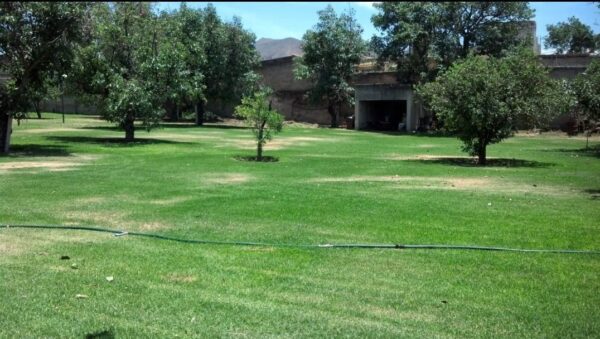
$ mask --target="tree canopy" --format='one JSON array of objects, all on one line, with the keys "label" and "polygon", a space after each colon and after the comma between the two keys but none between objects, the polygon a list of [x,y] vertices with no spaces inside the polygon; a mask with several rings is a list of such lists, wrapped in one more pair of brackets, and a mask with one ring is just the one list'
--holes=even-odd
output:
[{"label": "tree canopy", "polygon": [[500,56],[512,48],[523,43],[531,44],[532,38],[519,33],[525,21],[531,19],[533,12],[526,2],[382,2],[374,5],[380,11],[372,17],[373,24],[382,34],[372,39],[371,44],[379,56],[380,62],[391,61],[396,63],[400,80],[407,83],[414,83],[433,80],[438,73],[446,69],[455,61],[465,57],[470,53],[485,55]]},{"label": "tree canopy", "polygon": [[577,76],[572,85],[573,90],[576,100],[577,106],[576,110],[579,116],[579,119],[587,131],[588,138],[592,131],[600,132],[600,60],[593,60],[588,67],[585,72]]},{"label": "tree canopy", "polygon": [[353,103],[353,90],[349,83],[350,78],[356,69],[366,51],[366,45],[361,37],[362,29],[354,17],[354,12],[350,10],[338,16],[331,5],[318,12],[319,20],[315,27],[304,34],[302,39],[303,57],[296,59],[295,76],[300,79],[310,79],[314,85],[308,94],[312,101],[325,101],[328,105],[328,112],[331,117],[331,127],[337,127],[342,103]]},{"label": "tree canopy", "polygon": [[55,75],[64,73],[69,70],[73,56],[73,48],[81,39],[84,14],[88,7],[86,3],[52,2],[3,2],[0,6],[0,70],[9,75],[9,79],[0,85],[0,153],[9,153],[12,117],[28,110],[31,103],[30,98],[45,91],[50,82],[55,82],[60,78]]},{"label": "tree canopy", "polygon": [[592,53],[599,48],[598,44],[599,40],[598,35],[595,36],[590,26],[583,24],[577,17],[570,17],[567,22],[560,22],[554,25],[547,25],[548,36],[545,39],[545,46],[548,48],[554,48],[558,54],[579,54]]},{"label": "tree canopy", "polygon": [[465,59],[458,61],[438,77],[436,81],[421,85],[416,90],[425,102],[438,116],[443,123],[445,129],[455,134],[463,143],[463,149],[473,155],[477,155],[479,164],[486,165],[486,149],[488,145],[500,142],[514,133],[518,123],[527,123],[529,127],[546,127],[550,120],[567,109],[569,103],[559,82],[551,79],[548,75],[548,71],[537,60],[531,51],[521,50],[502,58],[470,55]]},{"label": "tree canopy", "polygon": [[162,116],[160,106],[164,98],[159,73],[163,67],[169,67],[162,64],[159,51],[165,51],[158,46],[156,16],[150,3],[132,2],[130,3],[99,3],[95,5],[91,23],[92,29],[90,43],[79,50],[73,78],[78,89],[93,99],[105,119],[116,124],[125,131],[125,140],[130,141],[134,140],[135,120],[141,120],[144,127],[148,130],[154,126]]}]

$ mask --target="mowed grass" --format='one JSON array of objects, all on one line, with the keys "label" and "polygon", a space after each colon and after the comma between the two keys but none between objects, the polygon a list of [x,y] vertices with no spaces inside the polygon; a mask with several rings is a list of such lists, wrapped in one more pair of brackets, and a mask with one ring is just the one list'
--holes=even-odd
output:
[{"label": "mowed grass", "polygon": [[[299,244],[359,243],[442,244],[590,250],[600,250],[600,139],[592,138],[590,151],[584,151],[584,138],[568,138],[560,134],[521,135],[489,148],[492,166],[473,167],[454,138],[365,132],[290,125],[267,146],[265,155],[279,157],[279,162],[261,163],[235,160],[236,156],[254,155],[251,131],[237,126],[168,124],[149,133],[137,131],[135,144],[120,143],[123,133],[95,117],[69,116],[63,126],[59,115],[45,114],[46,119],[26,121],[13,129],[13,155],[0,158],[0,224],[92,225],[193,239]],[[600,255],[421,250],[314,249],[189,244],[145,238],[76,231],[0,228],[0,337],[80,337],[105,330],[119,337],[600,337]]]}]

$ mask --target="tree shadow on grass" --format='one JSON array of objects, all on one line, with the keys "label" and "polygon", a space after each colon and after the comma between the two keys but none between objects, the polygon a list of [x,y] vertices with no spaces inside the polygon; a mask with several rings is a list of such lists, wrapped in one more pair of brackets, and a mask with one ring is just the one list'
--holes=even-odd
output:
[{"label": "tree shadow on grass", "polygon": [[52,145],[28,144],[18,144],[14,145],[11,145],[10,150],[9,157],[34,157],[38,156],[42,157],[55,156],[70,156],[71,154],[66,148],[62,146]]},{"label": "tree shadow on grass", "polygon": [[584,192],[589,194],[591,199],[594,200],[600,200],[600,189],[588,189],[584,190]]},{"label": "tree shadow on grass", "polygon": [[518,159],[498,158],[487,159],[487,164],[484,166],[478,165],[476,158],[458,157],[453,158],[451,157],[439,157],[441,158],[417,159],[411,159],[405,161],[412,161],[427,164],[439,164],[466,167],[518,167],[541,168],[552,166],[556,164],[550,163],[542,162]]},{"label": "tree shadow on grass", "polygon": [[124,147],[129,147],[142,145],[163,144],[189,144],[188,142],[184,142],[168,140],[157,139],[143,138],[137,138],[132,141],[127,141],[123,138],[90,137],[82,136],[49,136],[45,138],[50,140],[63,142],[74,143],[80,143],[97,144],[105,146]]},{"label": "tree shadow on grass", "polygon": [[418,132],[412,133],[414,132],[400,131],[392,131],[369,129],[363,129],[365,130],[360,130],[361,132],[377,134],[381,134],[393,136],[412,136],[417,137],[450,138],[455,136],[451,134],[446,132],[438,131],[422,132]]},{"label": "tree shadow on grass", "polygon": [[194,123],[183,123],[179,122],[175,123],[171,122],[162,122],[160,125],[161,128],[187,129],[247,129],[250,127],[244,126],[229,125],[219,124],[208,124],[206,123],[202,125],[197,125]]},{"label": "tree shadow on grass", "polygon": [[[257,157],[255,156],[234,156],[234,159],[240,161],[247,161],[258,162]],[[278,162],[279,160],[279,158],[278,157],[268,156],[263,156],[261,161],[259,162]]]},{"label": "tree shadow on grass", "polygon": [[574,153],[578,155],[591,157],[600,158],[600,144],[595,144],[597,145],[592,145],[588,148],[572,149],[556,149],[548,150],[546,151],[555,152],[570,153]]}]

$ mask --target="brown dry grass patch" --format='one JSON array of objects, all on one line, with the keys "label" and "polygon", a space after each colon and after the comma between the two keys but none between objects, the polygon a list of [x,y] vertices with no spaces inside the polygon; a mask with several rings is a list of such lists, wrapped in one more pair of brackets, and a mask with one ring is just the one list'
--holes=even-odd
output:
[{"label": "brown dry grass patch", "polygon": [[[340,139],[336,138],[307,137],[306,137],[299,136],[301,137],[279,137],[266,143],[263,150],[278,150],[286,148],[292,146],[306,146],[312,144],[316,142],[334,142]],[[224,145],[220,147],[227,147],[231,146],[236,147],[241,149],[250,150],[256,149],[256,141],[253,139],[237,139],[233,140],[229,139],[231,140],[224,141]]]},{"label": "brown dry grass patch", "polygon": [[79,129],[73,128],[31,128],[29,129],[25,129],[19,130],[19,132],[24,133],[43,133],[62,132],[69,132],[80,131]]},{"label": "brown dry grass patch", "polygon": [[165,229],[170,228],[170,226],[164,223],[155,221],[151,221],[153,222],[144,222],[140,224],[137,228],[138,230],[145,231],[153,231]]},{"label": "brown dry grass patch", "polygon": [[65,158],[66,157],[47,157],[43,160],[12,161],[0,163],[0,173],[6,173],[17,170],[35,170],[58,171],[72,170],[76,167],[85,165],[90,162],[99,158],[97,155],[75,155],[74,156]]},{"label": "brown dry grass patch", "polygon": [[192,283],[198,280],[196,276],[188,274],[178,273],[171,273],[163,277],[166,280],[170,282],[183,283]]},{"label": "brown dry grass patch", "polygon": [[[58,243],[96,243],[104,241],[108,239],[107,234],[88,232],[65,230],[51,230],[8,228],[2,227],[0,230],[0,258],[5,257],[22,255],[46,249],[50,249]],[[46,252],[44,255],[48,255]]]},{"label": "brown dry grass patch", "polygon": [[558,187],[543,185],[529,185],[485,177],[481,178],[461,177],[428,177],[391,175],[389,176],[361,176],[339,177],[329,177],[312,179],[308,182],[315,183],[343,183],[366,182],[373,182],[390,183],[392,189],[432,189],[455,190],[465,190],[478,191],[488,193],[516,193],[520,194],[525,193],[562,196],[575,194],[573,192]]},{"label": "brown dry grass patch", "polygon": [[65,223],[73,224],[92,223],[96,225],[115,227],[121,227],[128,214],[123,212],[113,211],[108,210],[103,212],[93,211],[75,210],[71,210],[63,213],[63,219]]},{"label": "brown dry grass patch", "polygon": [[253,179],[250,175],[242,173],[230,173],[228,174],[211,174],[208,178],[203,181],[210,184],[241,184],[249,181]]}]

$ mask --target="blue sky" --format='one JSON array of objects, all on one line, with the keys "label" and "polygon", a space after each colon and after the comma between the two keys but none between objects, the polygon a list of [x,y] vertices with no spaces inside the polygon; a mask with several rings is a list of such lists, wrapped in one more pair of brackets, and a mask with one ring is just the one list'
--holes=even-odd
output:
[{"label": "blue sky", "polygon": [[[306,30],[311,28],[317,21],[317,11],[324,8],[327,4],[331,4],[338,12],[351,8],[355,9],[357,22],[364,28],[363,37],[367,40],[377,32],[369,19],[376,11],[371,2],[213,2],[220,16],[226,20],[235,15],[241,17],[244,26],[256,34],[257,38],[272,38],[277,39],[291,37],[300,39]],[[537,36],[542,38],[547,34],[546,25],[564,21],[571,16],[575,16],[593,29],[595,33],[600,33],[600,11],[595,3],[587,2],[531,2],[530,6],[535,10],[535,20],[537,24]],[[162,10],[170,10],[179,8],[180,2],[158,2],[158,8]],[[205,7],[208,2],[188,2],[189,7]]]}]

